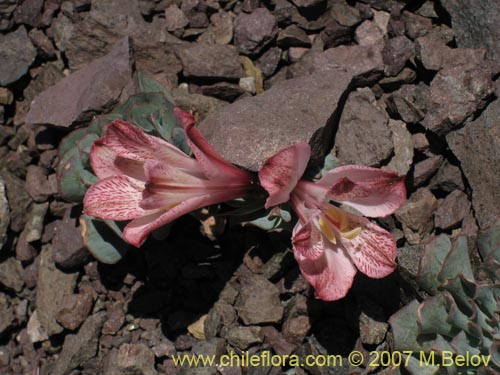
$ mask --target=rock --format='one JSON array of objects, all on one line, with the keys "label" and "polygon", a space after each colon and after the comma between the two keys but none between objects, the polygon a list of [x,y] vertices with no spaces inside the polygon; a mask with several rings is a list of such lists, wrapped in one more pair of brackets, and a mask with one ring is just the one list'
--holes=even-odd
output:
[{"label": "rock", "polygon": [[390,91],[394,90],[403,84],[406,84],[414,82],[416,80],[417,76],[416,72],[410,68],[405,67],[400,73],[393,77],[385,77],[378,82],[381,87]]},{"label": "rock", "polygon": [[295,47],[311,47],[311,42],[306,33],[302,29],[295,25],[289,26],[278,34],[277,42],[278,46],[282,48]]},{"label": "rock", "polygon": [[146,375],[156,375],[157,373],[154,367],[154,361],[155,361],[153,352],[143,344],[123,344],[119,349],[117,360],[118,370],[123,374]]},{"label": "rock", "polygon": [[203,95],[215,97],[225,101],[232,102],[242,95],[246,91],[238,84],[226,82],[218,82],[211,85],[206,86],[202,86],[201,91]]},{"label": "rock", "polygon": [[35,242],[40,240],[42,236],[45,216],[49,206],[48,202],[40,204],[33,204],[29,213],[27,222],[24,228],[23,232],[26,232],[25,240],[29,243]]},{"label": "rock", "polygon": [[171,93],[176,105],[186,111],[195,113],[197,118],[201,121],[211,113],[216,112],[226,104],[226,103],[218,99],[198,94],[189,93],[186,88],[181,88],[177,89],[174,89]]},{"label": "rock", "polygon": [[365,20],[362,24],[357,27],[355,33],[355,39],[358,44],[366,46],[371,46],[379,44],[383,42],[384,34],[383,30],[380,29],[374,21],[369,20]]},{"label": "rock", "polygon": [[234,19],[234,43],[241,53],[248,55],[256,54],[260,53],[267,44],[275,37],[278,32],[276,18],[265,8],[257,8],[251,14],[241,13]]},{"label": "rock", "polygon": [[421,36],[427,35],[433,27],[433,23],[431,19],[422,16],[406,10],[402,12],[402,17],[404,24],[405,28],[405,32],[408,37],[413,40]]},{"label": "rock", "polygon": [[70,206],[66,211],[62,220],[58,220],[55,229],[55,233],[52,242],[52,252],[54,262],[64,268],[68,269],[80,266],[84,264],[90,259],[90,255],[83,242],[78,218],[79,214]]},{"label": "rock", "polygon": [[36,48],[39,56],[47,60],[56,58],[56,50],[51,40],[46,36],[44,32],[38,29],[32,29],[28,34],[31,41]]},{"label": "rock", "polygon": [[56,317],[57,322],[67,329],[74,330],[77,328],[86,320],[90,313],[93,305],[93,299],[91,294],[87,293],[66,295],[63,300]]},{"label": "rock", "polygon": [[254,275],[242,280],[242,287],[235,306],[239,317],[243,320],[244,324],[249,325],[265,323],[278,323],[282,318],[284,311],[280,301],[278,288],[264,277],[259,275]]},{"label": "rock", "polygon": [[242,350],[247,349],[251,345],[261,343],[263,339],[260,333],[261,328],[257,326],[253,326],[243,327],[237,326],[229,329],[225,335],[225,339],[227,340],[229,344],[234,346]]},{"label": "rock", "polygon": [[249,93],[254,94],[256,93],[256,85],[255,78],[253,77],[244,77],[239,80],[239,87],[244,90],[244,91]]},{"label": "rock", "polygon": [[434,219],[433,221],[434,212],[437,206],[437,200],[429,189],[425,188],[420,188],[410,196],[410,197],[405,203],[395,214],[397,218],[403,225],[403,231],[408,242],[410,244],[414,245],[422,243],[427,238],[428,238],[434,226]]},{"label": "rock", "polygon": [[423,245],[414,245],[412,246],[408,246],[398,247],[397,251],[398,253],[397,257],[398,269],[399,274],[401,275],[403,279],[413,285],[418,289],[418,284],[416,280],[419,271],[420,263],[422,258],[423,252]]},{"label": "rock", "polygon": [[[62,332],[63,328],[56,322],[56,316],[63,301],[65,296],[72,294],[78,277],[78,273],[66,273],[59,270],[52,261],[52,256],[50,246],[42,246],[41,258],[38,275],[36,301],[36,309],[37,315],[42,331],[47,337]],[[32,342],[37,341],[32,338]]]},{"label": "rock", "polygon": [[98,348],[98,341],[101,328],[106,318],[106,313],[101,311],[89,317],[81,327],[76,335],[67,335],[64,342],[61,352],[54,367],[51,372],[51,375],[62,375],[70,373],[74,369],[80,366],[88,360],[92,358],[96,355]]},{"label": "rock", "polygon": [[257,61],[257,66],[265,77],[271,77],[275,72],[281,59],[282,50],[276,47],[273,47],[264,52]]},{"label": "rock", "polygon": [[398,36],[387,41],[382,51],[383,60],[386,65],[385,70],[385,74],[388,76],[394,76],[401,72],[405,65],[407,61],[413,58],[415,54],[414,45],[409,39],[404,36]]},{"label": "rock", "polygon": [[183,65],[183,73],[186,78],[195,78],[237,80],[243,76],[243,68],[237,51],[235,47],[228,45],[208,45],[200,43],[196,43],[179,50],[179,56]]},{"label": "rock", "polygon": [[448,47],[443,41],[439,40],[433,35],[426,36],[417,38],[415,42],[416,55],[418,59],[425,68],[429,70],[433,70],[437,71],[444,67],[449,67],[462,65],[465,66],[472,66],[482,64],[486,57],[486,49],[474,49],[452,48]]},{"label": "rock", "polygon": [[40,256],[37,256],[31,264],[24,268],[22,278],[23,276],[23,280],[28,288],[33,289],[36,285],[38,279]]},{"label": "rock", "polygon": [[349,6],[346,2],[342,0],[343,1],[336,1],[331,3],[330,10],[330,14],[333,19],[341,25],[348,27],[353,27],[358,24],[362,21],[359,10],[353,7]]},{"label": "rock", "polygon": [[48,125],[64,128],[68,128],[91,119],[95,114],[104,111],[117,103],[123,90],[131,81],[133,59],[131,55],[130,47],[128,38],[123,38],[108,55],[93,62],[86,67],[74,73],[62,80],[54,86],[49,88],[36,97],[31,104],[31,108],[26,117],[26,123]]},{"label": "rock", "polygon": [[324,29],[320,35],[326,49],[336,47],[340,45],[349,43],[352,39],[352,32],[351,28],[341,25],[336,21],[332,19],[327,22]]},{"label": "rock", "polygon": [[28,69],[34,61],[36,56],[36,50],[29,38],[24,26],[19,26],[17,30],[0,36],[0,65],[2,68],[0,71],[0,86],[5,86],[17,80],[27,73]]},{"label": "rock", "polygon": [[10,221],[10,214],[9,203],[7,199],[6,192],[5,183],[0,175],[0,249],[1,251],[7,240],[7,231]]},{"label": "rock", "polygon": [[200,0],[188,0],[181,2],[181,9],[188,19],[189,21],[189,26],[192,28],[203,28],[208,26],[208,18],[206,14],[206,5],[204,1]]},{"label": "rock", "polygon": [[451,16],[451,20],[458,46],[462,48],[474,48],[483,47],[487,49],[490,55],[494,60],[500,58],[500,32],[497,26],[497,21],[500,14],[500,4],[493,0],[486,0],[480,3],[470,2],[463,0],[442,0],[441,4]]},{"label": "rock", "polygon": [[192,352],[196,355],[201,356],[210,356],[218,360],[226,351],[226,344],[224,339],[220,338],[212,338],[212,339],[200,341],[195,342],[192,348]]},{"label": "rock", "polygon": [[173,4],[166,8],[165,11],[166,29],[170,32],[180,29],[185,28],[189,23],[189,21],[180,8],[177,5]]},{"label": "rock", "polygon": [[393,145],[391,141],[391,132],[388,127],[389,117],[385,111],[377,108],[374,94],[368,89],[350,93],[341,116],[338,130],[336,135],[335,142],[334,151],[340,161],[345,164],[359,164],[373,166],[378,166],[384,160],[390,156],[393,150]]},{"label": "rock", "polygon": [[14,322],[15,318],[14,310],[9,303],[6,295],[0,292],[0,336],[3,336],[4,331],[11,327]]},{"label": "rock", "polygon": [[459,167],[451,164],[446,160],[444,160],[439,169],[434,176],[430,181],[428,185],[429,189],[433,190],[436,189],[440,189],[446,192],[450,193],[456,190],[465,190],[464,184],[462,178],[462,173]]},{"label": "rock", "polygon": [[425,116],[427,109],[427,99],[429,95],[429,88],[424,84],[420,84],[418,85],[403,85],[400,89],[393,93],[388,97],[387,104],[389,113],[399,117],[405,122],[411,124],[420,122]]},{"label": "rock", "polygon": [[325,2],[323,1],[325,0],[292,0],[292,3],[296,6],[300,8],[313,8],[318,6]]},{"label": "rock", "polygon": [[57,178],[55,174],[47,175],[46,169],[37,165],[30,165],[27,167],[26,180],[26,189],[32,198],[36,202],[44,202],[51,196],[57,194],[58,190],[57,183]]},{"label": "rock", "polygon": [[448,145],[459,161],[466,178],[472,189],[472,205],[480,228],[484,229],[493,224],[500,214],[500,200],[499,177],[494,168],[487,167],[497,165],[500,161],[500,130],[498,126],[498,120],[500,113],[500,101],[496,100],[488,106],[486,110],[476,119],[457,131],[450,133],[447,137]]},{"label": "rock", "polygon": [[445,199],[438,201],[438,207],[434,215],[435,227],[445,230],[451,229],[459,226],[461,222],[469,213],[471,209],[471,205],[466,194],[459,190],[456,190],[447,195]]},{"label": "rock", "polygon": [[441,155],[433,155],[426,159],[415,164],[413,176],[413,186],[422,186],[427,180],[434,175],[441,165],[443,158]]},{"label": "rock", "polygon": [[7,1],[2,1],[2,3],[0,3],[0,30],[5,31],[11,29],[12,26],[14,22],[12,18],[13,13],[15,10],[18,4],[18,0],[5,0]]},{"label": "rock", "polygon": [[406,124],[400,121],[390,119],[388,125],[392,135],[392,140],[394,147],[394,156],[385,169],[394,171],[401,175],[406,175],[412,165],[414,152],[413,148],[412,135],[407,129]]},{"label": "rock", "polygon": [[[313,161],[322,162],[329,146],[323,143],[330,138],[332,124],[328,121],[336,109],[340,98],[349,87],[351,82],[368,73],[381,72],[383,66],[380,55],[367,60],[361,57],[369,54],[363,47],[347,46],[352,48],[345,49],[338,55],[328,52],[339,48],[327,50],[316,63],[317,72],[306,76],[291,79],[274,84],[270,89],[257,96],[241,99],[213,114],[200,123],[199,128],[209,142],[226,160],[254,171],[259,170],[265,160],[284,148],[300,141],[312,139]],[[358,60],[353,59],[358,52]],[[226,142],[229,136],[232,142]]]},{"label": "rock", "polygon": [[281,356],[284,355],[289,355],[296,349],[296,345],[293,344],[287,341],[280,332],[276,330],[273,326],[265,326],[261,328],[261,333],[264,337],[265,342],[269,344],[273,349],[276,354]]},{"label": "rock", "polygon": [[23,289],[24,283],[22,276],[23,269],[21,263],[17,260],[13,258],[8,258],[0,264],[0,284],[7,288],[12,290],[18,293]]},{"label": "rock", "polygon": [[367,315],[363,311],[359,318],[359,324],[360,338],[362,343],[368,345],[377,345],[381,343],[384,339],[389,328],[389,324],[385,322],[381,322],[373,319]]},{"label": "rock", "polygon": [[478,110],[484,108],[489,98],[495,90],[492,80],[492,75],[495,70],[486,64],[473,68],[460,66],[444,68],[437,73],[430,85],[430,92],[428,98],[429,105],[427,113],[422,123],[426,128],[440,135],[445,135],[455,128],[462,124],[465,120],[473,115]]},{"label": "rock", "polygon": [[42,10],[44,2],[43,0],[25,0],[15,9],[14,14],[14,21],[19,24],[25,24],[33,27],[37,27],[39,23],[40,19],[42,15]]},{"label": "rock", "polygon": [[206,31],[198,38],[197,42],[204,43],[214,44],[219,44],[223,45],[228,44],[232,41],[233,37],[233,20],[235,16],[230,12],[219,11],[219,13],[213,14],[210,18],[211,23]]},{"label": "rock", "polygon": [[14,100],[14,96],[12,92],[8,89],[6,88],[0,87],[0,104],[3,105],[8,105],[12,104]]},{"label": "rock", "polygon": [[286,340],[296,345],[300,345],[301,344],[311,328],[310,318],[304,315],[301,315],[296,317],[289,319],[283,324],[283,334]]},{"label": "rock", "polygon": [[107,320],[104,324],[102,331],[103,334],[107,335],[111,335],[116,334],[123,325],[125,321],[125,314],[123,310],[123,306],[120,304],[116,304],[108,309],[108,316]]}]

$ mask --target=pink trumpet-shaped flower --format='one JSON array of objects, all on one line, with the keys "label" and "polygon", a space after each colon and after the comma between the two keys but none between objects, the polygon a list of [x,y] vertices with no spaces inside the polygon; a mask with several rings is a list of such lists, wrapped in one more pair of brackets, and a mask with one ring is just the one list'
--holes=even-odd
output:
[{"label": "pink trumpet-shaped flower", "polygon": [[342,166],[329,171],[317,182],[299,180],[305,169],[310,156],[310,148],[307,143],[301,142],[279,152],[268,160],[259,172],[260,184],[270,193],[265,208],[290,200],[300,220],[293,230],[292,240],[295,257],[305,278],[311,283],[320,299],[331,301],[344,297],[352,285],[357,269],[371,278],[381,278],[387,276],[395,269],[396,245],[391,234],[363,217],[346,212],[330,202],[338,202],[354,208],[362,214],[369,217],[380,217],[392,214],[403,204],[406,198],[406,192],[403,179],[395,173],[374,168],[352,165]]},{"label": "pink trumpet-shaped flower", "polygon": [[206,141],[201,134],[194,126],[194,118],[189,114],[175,107],[174,113],[178,121],[183,125],[188,143],[196,159],[190,157],[171,144],[161,139],[144,133],[141,129],[123,121],[115,121],[108,125],[104,136],[97,140],[92,147],[90,155],[91,166],[99,181],[90,187],[85,196],[84,203],[84,212],[88,215],[107,220],[131,220],[124,229],[124,238],[133,245],[139,247],[152,231],[171,222],[181,216],[199,208],[238,198],[246,194],[253,186],[252,175],[234,166],[222,158]]}]

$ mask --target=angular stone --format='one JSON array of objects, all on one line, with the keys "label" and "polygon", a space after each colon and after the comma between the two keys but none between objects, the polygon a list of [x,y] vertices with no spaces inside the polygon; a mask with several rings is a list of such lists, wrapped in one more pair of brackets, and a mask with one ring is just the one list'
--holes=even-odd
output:
[{"label": "angular stone", "polygon": [[427,110],[427,99],[429,95],[429,89],[427,85],[423,84],[417,85],[404,85],[398,90],[390,95],[387,100],[388,111],[393,114],[400,117],[404,122],[412,124],[418,122],[424,118]]},{"label": "angular stone", "polygon": [[444,199],[438,202],[438,207],[434,216],[435,227],[445,230],[451,229],[458,226],[461,222],[469,213],[471,209],[471,205],[466,194],[459,190],[455,190]]},{"label": "angular stone", "polygon": [[59,270],[52,261],[52,256],[50,246],[43,246],[41,254],[40,267],[38,275],[36,301],[36,310],[42,331],[48,336],[62,332],[63,328],[56,322],[56,316],[63,301],[65,296],[72,294],[78,277],[78,273],[66,273]]},{"label": "angular stone", "polygon": [[15,319],[15,315],[13,309],[10,305],[9,303],[6,295],[2,293],[0,293],[0,335],[2,335],[4,331],[8,329],[13,324]]},{"label": "angular stone", "polygon": [[415,42],[416,55],[418,59],[426,69],[437,71],[444,67],[448,66],[448,67],[461,65],[466,66],[472,66],[480,64],[486,59],[486,49],[475,49],[453,48],[448,47],[443,41],[439,40],[433,35],[426,36],[417,38]]},{"label": "angular stone", "polygon": [[404,67],[407,61],[411,59],[415,55],[415,51],[413,42],[404,36],[398,36],[387,41],[382,51],[383,60],[386,65],[385,72],[386,76],[394,76],[398,74]]},{"label": "angular stone", "polygon": [[382,109],[377,108],[374,94],[368,89],[350,93],[341,116],[340,122],[335,141],[334,151],[341,162],[347,164],[359,164],[371,166],[378,166],[384,160],[390,156],[393,150],[393,144],[391,141],[391,132],[388,127],[389,118],[386,112]]},{"label": "angular stone", "polygon": [[5,183],[0,175],[0,249],[1,251],[7,239],[7,231],[10,221],[10,212],[9,205],[6,194]]},{"label": "angular stone", "polygon": [[57,179],[55,174],[47,175],[47,170],[44,168],[37,165],[29,165],[27,169],[26,176],[26,188],[28,192],[31,196],[35,202],[45,202],[50,196],[55,194],[58,192],[57,183]]},{"label": "angular stone", "polygon": [[258,275],[253,275],[242,281],[242,287],[235,306],[239,316],[246,325],[266,323],[276,323],[282,320],[284,310],[279,297],[279,289],[272,283],[262,276]]},{"label": "angular stone", "polygon": [[83,242],[79,224],[79,216],[71,206],[66,211],[62,220],[57,221],[55,232],[52,242],[52,252],[54,262],[64,268],[72,268],[80,266],[87,262],[90,257],[90,255]]},{"label": "angular stone", "polygon": [[434,219],[433,221],[434,212],[437,206],[437,200],[429,189],[425,188],[420,188],[410,196],[410,197],[405,203],[395,214],[397,218],[403,225],[403,230],[408,243],[414,245],[422,243],[427,238],[428,238],[434,227]]},{"label": "angular stone", "polygon": [[244,54],[258,54],[265,46],[269,44],[276,35],[278,31],[276,19],[266,8],[257,8],[251,14],[241,13],[234,19],[234,45]]},{"label": "angular stone", "polygon": [[235,47],[228,45],[208,45],[200,43],[196,43],[179,50],[179,56],[183,65],[183,73],[186,78],[205,78],[216,79],[237,80],[243,76],[243,71],[242,64]]},{"label": "angular stone", "polygon": [[80,326],[87,318],[91,311],[93,303],[93,299],[91,293],[80,293],[76,294],[66,295],[63,300],[59,310],[56,316],[56,320],[65,328],[70,330],[74,330]]},{"label": "angular stone", "polygon": [[320,34],[322,40],[324,44],[326,49],[336,47],[342,44],[348,44],[352,39],[352,32],[351,28],[341,25],[336,21],[332,19],[326,23],[324,30]]},{"label": "angular stone", "polygon": [[[347,46],[328,50],[319,56],[315,63],[318,71],[309,75],[292,79],[274,84],[272,88],[254,97],[241,99],[213,114],[200,123],[199,128],[209,142],[226,160],[254,171],[258,171],[265,161],[280,150],[297,142],[312,139],[313,161],[322,162],[327,149],[332,129],[329,120],[336,109],[339,101],[352,82],[360,77],[377,71],[381,73],[383,66],[381,55],[373,56],[374,51],[371,47],[355,46]],[[372,58],[365,59],[361,57],[371,55],[368,51],[372,51]],[[338,55],[329,51],[342,50]],[[232,142],[226,142],[229,136]],[[354,57],[358,54],[357,61]]]},{"label": "angular stone", "polygon": [[171,32],[180,29],[182,29],[188,25],[189,21],[180,8],[177,5],[173,4],[166,8],[165,11],[166,29]]},{"label": "angular stone", "polygon": [[331,3],[330,11],[331,17],[341,25],[348,27],[352,27],[360,23],[362,19],[361,19],[359,10],[355,8],[350,6],[343,0],[337,1]]},{"label": "angular stone", "polygon": [[199,0],[186,0],[181,2],[181,9],[188,19],[189,21],[189,26],[192,28],[204,28],[208,26],[208,18],[206,14],[206,6],[205,1]]},{"label": "angular stone", "polygon": [[389,328],[389,324],[385,322],[381,322],[373,319],[367,315],[363,311],[359,318],[359,322],[360,338],[362,343],[369,345],[377,345],[381,343],[384,339]]},{"label": "angular stone", "polygon": [[324,3],[324,0],[292,0],[292,3],[295,5],[300,8],[313,8]]},{"label": "angular stone", "polygon": [[493,73],[496,69],[489,67],[486,63],[473,68],[469,67],[459,66],[444,68],[437,73],[430,85],[430,93],[428,97],[429,107],[426,115],[422,123],[426,128],[440,135],[445,135],[461,124],[478,110],[484,108],[487,103],[488,99],[493,93],[495,89],[492,79]]},{"label": "angular stone", "polygon": [[276,330],[273,326],[265,326],[261,328],[261,334],[265,337],[265,342],[269,344],[277,355],[289,355],[296,349],[296,345],[289,342],[285,339],[281,333]]},{"label": "angular stone", "polygon": [[24,282],[22,278],[22,274],[23,270],[22,266],[20,262],[14,258],[8,258],[0,264],[0,284],[7,288],[19,293],[22,289],[24,285]]},{"label": "angular stone", "polygon": [[67,335],[64,342],[63,347],[55,365],[51,372],[51,375],[62,375],[70,373],[74,369],[80,366],[88,360],[92,358],[96,355],[98,348],[99,333],[106,318],[106,313],[102,311],[89,317],[81,327],[76,335]]},{"label": "angular stone", "polygon": [[116,304],[108,309],[108,318],[103,327],[102,332],[104,335],[116,334],[123,325],[125,321],[125,314],[123,310],[123,306],[120,304]]},{"label": "angular stone", "polygon": [[230,12],[219,11],[219,13],[213,14],[210,18],[211,23],[206,31],[198,38],[197,42],[203,43],[216,44],[222,44],[220,45],[230,44],[233,38],[233,24],[234,14]]},{"label": "angular stone", "polygon": [[86,67],[72,74],[43,92],[35,98],[31,104],[31,108],[26,117],[26,122],[31,124],[48,125],[64,128],[68,128],[91,119],[95,114],[106,110],[117,103],[125,86],[130,83],[132,75],[132,67],[133,61],[128,38],[123,38],[108,55],[93,62]]},{"label": "angular stone", "polygon": [[448,145],[460,162],[461,167],[472,189],[472,204],[480,228],[484,229],[493,224],[500,215],[500,181],[498,173],[494,167],[500,163],[500,128],[497,123],[500,115],[500,101],[496,100],[488,106],[486,110],[475,120],[471,122],[461,129],[450,133],[447,137]]},{"label": "angular stone", "polygon": [[458,46],[460,47],[475,48],[482,47],[487,48],[491,57],[498,60],[500,57],[500,31],[498,28],[498,19],[500,16],[500,3],[494,0],[485,0],[478,3],[465,0],[442,0],[441,3],[451,16],[451,19]]},{"label": "angular stone", "polygon": [[296,317],[289,319],[283,324],[283,334],[286,339],[290,342],[296,345],[300,345],[308,333],[311,327],[310,321],[308,316],[301,315]]},{"label": "angular stone", "polygon": [[362,24],[357,27],[355,33],[355,38],[356,42],[360,45],[371,46],[381,43],[383,41],[384,35],[383,31],[376,24],[376,23],[370,20],[365,20]]},{"label": "angular stone", "polygon": [[[222,100],[226,101],[231,102],[235,100],[245,92],[245,91],[240,85],[232,83],[226,82],[218,82],[211,85],[201,87],[201,91],[203,95],[215,97]],[[252,76],[247,78],[253,78]],[[255,90],[255,83],[254,88]]]},{"label": "angular stone", "polygon": [[450,193],[455,190],[465,190],[465,189],[462,177],[462,173],[459,167],[451,164],[446,160],[444,160],[439,169],[429,183],[428,186],[431,189],[440,189],[446,192]]},{"label": "angular stone", "polygon": [[38,51],[38,55],[45,59],[53,60],[56,56],[56,50],[51,40],[46,36],[44,32],[38,29],[33,29],[28,34],[31,41]]},{"label": "angular stone", "polygon": [[443,158],[441,155],[433,155],[426,159],[415,164],[413,176],[413,182],[414,186],[421,186],[434,175],[441,165]]},{"label": "angular stone", "polygon": [[230,328],[225,335],[225,339],[229,342],[228,343],[242,350],[246,349],[251,345],[259,343],[263,341],[262,335],[260,333],[261,327],[254,326],[242,327],[238,326]]},{"label": "angular stone", "polygon": [[17,80],[27,73],[29,68],[35,59],[36,55],[36,50],[29,38],[24,26],[20,26],[16,31],[8,33],[4,35],[0,34],[0,65],[3,69],[0,69],[0,86],[5,86]]},{"label": "angular stone", "polygon": [[311,47],[311,42],[306,33],[302,29],[295,25],[291,25],[285,29],[280,32],[278,36],[277,41],[278,46],[282,48],[295,47]]},{"label": "angular stone", "polygon": [[14,21],[19,24],[25,24],[34,27],[38,26],[40,19],[42,15],[42,11],[44,0],[25,0],[15,9],[14,14]]},{"label": "angular stone", "polygon": [[389,129],[392,133],[392,139],[394,147],[394,156],[391,160],[386,169],[394,171],[402,175],[406,175],[412,165],[414,152],[412,138],[411,134],[408,130],[404,122],[390,119],[389,122]]},{"label": "angular stone", "polygon": [[118,369],[123,374],[146,375],[157,375],[157,372],[154,367],[154,360],[155,362],[154,354],[150,349],[143,344],[123,344],[119,349],[117,360]]},{"label": "angular stone", "polygon": [[257,61],[257,66],[265,77],[271,77],[275,72],[281,59],[282,50],[276,47],[274,47],[266,51]]}]

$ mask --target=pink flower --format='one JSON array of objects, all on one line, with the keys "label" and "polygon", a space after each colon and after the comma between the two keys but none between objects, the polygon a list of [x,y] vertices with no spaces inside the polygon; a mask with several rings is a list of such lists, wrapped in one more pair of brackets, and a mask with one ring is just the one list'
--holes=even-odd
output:
[{"label": "pink flower", "polygon": [[153,230],[165,225],[185,214],[202,207],[219,203],[243,196],[253,187],[252,175],[232,165],[223,159],[206,141],[201,134],[194,126],[194,118],[189,114],[175,107],[174,113],[178,121],[183,125],[188,143],[196,159],[190,157],[171,144],[161,139],[144,133],[141,129],[123,121],[115,121],[108,125],[105,135],[93,144],[90,155],[91,166],[99,181],[90,187],[85,196],[84,203],[84,211],[87,215],[106,220],[131,220],[124,229],[124,238],[133,245],[139,247]]},{"label": "pink flower", "polygon": [[311,283],[320,299],[331,301],[344,297],[352,285],[357,269],[371,278],[381,278],[387,276],[395,269],[396,245],[391,234],[363,217],[349,213],[330,203],[337,202],[354,208],[362,214],[369,217],[380,217],[392,214],[403,204],[406,198],[406,192],[403,179],[395,173],[374,168],[352,165],[342,166],[329,171],[317,182],[299,180],[305,169],[310,156],[310,148],[307,143],[301,142],[279,152],[268,160],[259,172],[260,184],[270,193],[265,208],[290,200],[300,220],[293,230],[292,240],[295,257],[305,278]]}]

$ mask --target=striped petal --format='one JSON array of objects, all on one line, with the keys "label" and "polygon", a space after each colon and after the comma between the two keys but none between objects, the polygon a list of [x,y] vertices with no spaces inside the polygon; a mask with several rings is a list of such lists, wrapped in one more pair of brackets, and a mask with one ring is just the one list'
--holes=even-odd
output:
[{"label": "striped petal", "polygon": [[388,171],[375,168],[353,165],[349,165],[336,168],[326,173],[317,185],[330,188],[326,197],[337,202],[341,202],[356,209],[362,214],[369,217],[381,217],[389,215],[393,213],[404,204],[406,197],[406,190],[403,177],[393,172]]},{"label": "striped petal", "polygon": [[130,159],[126,159],[116,154],[111,148],[101,144],[95,143],[92,146],[90,154],[90,164],[95,174],[100,180],[111,176],[122,175],[126,175],[140,181],[144,181],[146,180],[143,168],[143,162],[141,161]]},{"label": "striped petal", "polygon": [[311,152],[310,146],[305,142],[300,142],[282,150],[267,160],[259,172],[259,179],[262,186],[268,192],[269,196],[265,204],[265,209],[289,201],[290,194],[297,184],[300,178],[303,174],[306,168],[310,158]]}]

